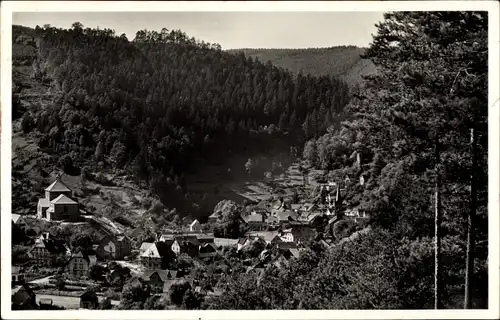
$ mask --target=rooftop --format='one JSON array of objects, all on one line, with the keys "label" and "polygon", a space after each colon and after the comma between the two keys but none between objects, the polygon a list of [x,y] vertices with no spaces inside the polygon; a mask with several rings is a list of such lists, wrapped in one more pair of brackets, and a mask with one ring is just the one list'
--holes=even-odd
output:
[{"label": "rooftop", "polygon": [[71,192],[71,190],[63,183],[58,179],[56,179],[52,184],[48,186],[45,190],[51,192]]},{"label": "rooftop", "polygon": [[51,201],[50,202],[50,203],[55,204],[77,204],[77,202],[76,202],[70,198],[62,194],[60,195]]}]

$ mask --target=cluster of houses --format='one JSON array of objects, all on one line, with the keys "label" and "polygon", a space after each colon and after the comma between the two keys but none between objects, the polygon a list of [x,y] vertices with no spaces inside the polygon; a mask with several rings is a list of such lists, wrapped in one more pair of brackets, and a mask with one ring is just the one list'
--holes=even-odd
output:
[{"label": "cluster of houses", "polygon": [[[57,239],[46,233],[39,236],[28,253],[30,264],[39,267],[47,267],[62,266],[64,274],[79,278],[89,275],[89,271],[93,266],[114,261],[138,258],[138,263],[142,265],[141,278],[150,285],[154,293],[166,293],[173,284],[192,280],[178,265],[179,258],[183,255],[202,261],[220,254],[224,249],[233,248],[238,252],[252,246],[256,242],[262,242],[259,263],[247,267],[247,273],[255,272],[260,276],[269,264],[280,268],[291,260],[299,257],[307,242],[317,237],[321,225],[326,225],[329,229],[339,218],[364,219],[369,216],[355,208],[349,208],[341,196],[345,189],[334,183],[321,184],[318,197],[309,203],[295,204],[289,199],[280,199],[272,203],[262,202],[248,208],[247,212],[240,215],[240,219],[248,226],[249,231],[240,239],[220,238],[203,231],[204,227],[198,220],[193,221],[188,230],[180,232],[174,231],[165,232],[157,235],[155,241],[141,243],[137,251],[133,251],[132,242],[125,234],[104,229],[104,236],[90,248],[80,249],[74,253],[63,240]],[[45,198],[39,200],[37,208],[37,218],[49,221],[59,221],[76,222],[82,217],[77,202],[71,199],[71,190],[57,178],[45,191]],[[13,285],[17,285],[14,293],[19,296],[33,297],[24,282],[24,276],[16,266],[12,274]],[[122,271],[129,268],[114,268],[109,275],[109,279],[124,282]],[[97,217],[83,216],[92,224],[102,224]],[[23,224],[22,216],[12,215],[13,224]],[[208,217],[208,223],[216,222],[219,218],[218,212]],[[280,253],[272,256],[271,251]]]},{"label": "cluster of houses", "polygon": [[[349,205],[343,198],[341,194],[345,192],[346,188],[341,189],[340,184],[330,182],[320,186],[319,196],[313,202],[299,203],[292,203],[292,199],[279,199],[272,203],[266,201],[262,201],[249,209],[247,213],[242,213],[240,217],[242,222],[246,224],[250,230],[260,231],[288,226],[295,234],[306,231],[311,228],[316,228],[321,220],[328,219],[330,225],[341,219],[350,219],[358,221],[369,217],[367,213]],[[219,218],[219,213],[215,212],[207,218],[209,223],[215,223]],[[292,237],[292,232],[288,232],[288,236]]]}]

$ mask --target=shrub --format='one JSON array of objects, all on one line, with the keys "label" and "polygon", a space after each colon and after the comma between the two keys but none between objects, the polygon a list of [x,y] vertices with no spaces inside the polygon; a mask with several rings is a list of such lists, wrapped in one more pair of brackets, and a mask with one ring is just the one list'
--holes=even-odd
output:
[{"label": "shrub", "polygon": [[62,277],[58,277],[55,284],[57,289],[61,291],[65,289],[66,283],[66,282]]}]

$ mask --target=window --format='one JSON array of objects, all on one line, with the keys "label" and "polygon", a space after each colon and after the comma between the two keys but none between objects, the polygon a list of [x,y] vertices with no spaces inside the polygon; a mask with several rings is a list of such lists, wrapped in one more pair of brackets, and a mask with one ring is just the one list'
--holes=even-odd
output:
[{"label": "window", "polygon": [[12,281],[16,281],[16,276],[12,276]]}]

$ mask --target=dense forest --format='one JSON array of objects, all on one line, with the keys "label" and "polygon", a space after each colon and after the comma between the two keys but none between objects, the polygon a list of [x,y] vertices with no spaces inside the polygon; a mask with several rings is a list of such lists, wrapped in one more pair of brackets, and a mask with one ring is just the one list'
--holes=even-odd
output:
[{"label": "dense forest", "polygon": [[314,76],[322,76],[327,75],[336,77],[355,87],[360,84],[362,80],[361,76],[372,73],[375,69],[374,65],[370,59],[364,59],[360,56],[364,53],[365,49],[354,46],[335,46],[337,47],[319,48],[297,49],[233,49],[227,51],[233,53],[244,53],[245,55],[264,62],[270,61],[274,65],[284,68],[295,74],[302,72],[310,74]]},{"label": "dense forest", "polygon": [[[33,78],[44,83],[49,83],[60,93],[51,105],[45,105],[23,115],[23,127],[26,133],[34,129],[41,133],[40,146],[64,156],[63,161],[66,171],[78,170],[84,166],[101,166],[107,163],[126,168],[138,179],[149,183],[150,188],[172,206],[180,206],[171,200],[184,198],[184,174],[202,161],[222,159],[231,153],[246,152],[250,147],[263,149],[277,140],[301,149],[304,140],[324,134],[327,128],[339,122],[350,95],[348,84],[331,76],[316,77],[300,74],[294,77],[286,70],[241,54],[234,55],[223,51],[219,45],[206,43],[189,37],[179,30],[139,31],[131,42],[123,35],[115,35],[114,31],[85,28],[77,22],[70,29],[60,29],[45,25],[29,32],[36,37],[37,56],[33,64]],[[25,32],[25,28],[14,26],[13,34],[15,42]],[[23,113],[18,111],[14,103],[14,115]]]},{"label": "dense forest", "polygon": [[432,308],[486,308],[488,296],[488,230],[487,97],[488,43],[487,38],[488,22],[486,13],[458,12],[386,13],[364,57],[372,60],[380,72],[367,78],[366,88],[355,95],[345,110],[350,116],[339,129],[308,141],[304,149],[304,157],[315,167],[329,170],[331,175],[341,179],[347,175],[355,179],[363,178],[365,182],[350,190],[345,200],[372,213],[371,225],[373,230],[331,250],[313,246],[308,253],[285,269],[270,271],[260,278],[257,274],[232,277],[224,293],[213,308],[355,309]]}]

